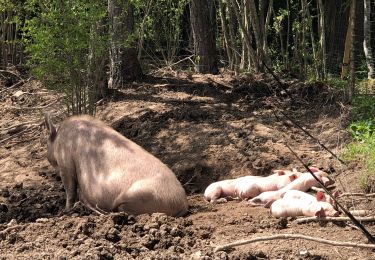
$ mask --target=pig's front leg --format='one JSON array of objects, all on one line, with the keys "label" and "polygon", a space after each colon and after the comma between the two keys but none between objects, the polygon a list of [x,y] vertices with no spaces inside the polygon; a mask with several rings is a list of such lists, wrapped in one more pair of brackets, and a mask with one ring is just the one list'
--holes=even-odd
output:
[{"label": "pig's front leg", "polygon": [[77,181],[73,174],[66,169],[64,169],[60,168],[60,175],[65,189],[66,197],[66,202],[65,211],[67,211],[71,210],[78,197],[77,194]]}]

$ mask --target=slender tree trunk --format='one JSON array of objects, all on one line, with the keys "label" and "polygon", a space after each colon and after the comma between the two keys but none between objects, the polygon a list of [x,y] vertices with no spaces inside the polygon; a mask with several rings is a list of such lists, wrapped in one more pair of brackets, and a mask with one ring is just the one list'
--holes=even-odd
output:
[{"label": "slender tree trunk", "polygon": [[[257,56],[253,58],[257,58],[257,59],[256,63],[259,64],[259,67],[262,67],[261,62],[262,62],[264,57],[263,53],[262,38],[262,29],[264,29],[260,27],[260,21],[256,7],[255,2],[253,1],[247,1],[248,5],[251,23],[253,30],[255,38]],[[260,5],[264,6],[263,5],[263,1],[260,1]]]},{"label": "slender tree trunk", "polygon": [[269,0],[269,3],[266,18],[264,26],[264,30],[262,42],[263,42],[262,44],[263,52],[265,56],[265,62],[269,63],[268,46],[267,35],[268,37],[268,29],[271,19],[273,11],[273,0]]},{"label": "slender tree trunk", "polygon": [[350,58],[352,42],[353,39],[351,35],[355,33],[351,31],[354,29],[354,23],[352,27],[352,19],[354,15],[355,1],[356,0],[352,0],[351,3],[350,8],[348,25],[346,35],[344,52],[342,65],[341,74],[341,78],[343,79],[347,77],[348,75],[350,62]]},{"label": "slender tree trunk", "polygon": [[[317,54],[316,46],[312,20],[311,14],[308,6],[307,11],[307,17],[309,25],[310,36],[312,48],[313,56],[313,60],[314,58],[313,64],[315,71],[316,77],[317,79],[321,79],[321,75],[319,71],[319,69],[318,62],[319,62]],[[307,5],[307,0],[304,0],[306,5]]]},{"label": "slender tree trunk", "polygon": [[148,18],[150,10],[151,10],[151,5],[152,7],[153,0],[149,0],[146,6],[145,14],[141,23],[139,31],[139,35],[138,50],[138,54],[137,56],[140,61],[143,49],[144,40],[145,32],[144,34],[145,27],[145,23],[147,18]]},{"label": "slender tree trunk", "polygon": [[375,79],[375,61],[374,52],[375,46],[372,46],[371,37],[371,0],[364,0],[364,40],[363,44],[364,50],[368,71],[368,79]]},{"label": "slender tree trunk", "polygon": [[348,97],[349,101],[351,101],[355,92],[355,46],[354,42],[355,36],[354,32],[355,30],[356,10],[356,0],[352,0],[351,8],[350,13],[350,21],[351,33],[350,38],[351,36],[350,56],[350,78],[348,86]]},{"label": "slender tree trunk", "polygon": [[197,67],[196,68],[197,72],[202,73],[210,73],[214,74],[218,73],[217,60],[217,55],[215,39],[215,35],[214,22],[211,18],[212,2],[212,0],[192,0],[190,3],[190,17],[194,40],[194,47]]},{"label": "slender tree trunk", "polygon": [[244,37],[244,40],[245,42],[250,55],[252,56],[254,61],[255,61],[254,66],[255,71],[258,72],[259,70],[259,65],[257,57],[256,59],[256,54],[252,46],[251,36],[250,33],[246,28],[244,21],[245,19],[243,14],[241,13],[239,8],[236,2],[236,0],[230,0],[231,5],[233,8],[237,17],[238,22]]},{"label": "slender tree trunk", "polygon": [[95,114],[95,103],[100,99],[108,95],[108,83],[106,79],[106,66],[108,63],[108,59],[105,50],[102,43],[98,40],[106,33],[102,22],[101,21],[92,25],[90,31],[90,40],[88,61],[87,72],[87,85],[85,91],[85,100],[87,100],[88,106],[88,113],[92,115]]},{"label": "slender tree trunk", "polygon": [[320,16],[319,15],[320,39],[321,56],[322,68],[322,79],[325,80],[326,78],[326,36],[325,27],[326,29],[325,20],[325,14],[324,10],[325,10],[322,0],[318,0],[318,4]]},{"label": "slender tree trunk", "polygon": [[237,31],[237,20],[235,15],[234,10],[231,5],[231,4],[227,2],[228,13],[229,25],[229,30],[230,42],[232,43],[233,59],[235,71],[236,71],[236,68],[238,68],[240,61],[238,44],[237,43],[237,39],[236,35],[238,35]]},{"label": "slender tree trunk", "polygon": [[285,66],[288,71],[290,69],[289,56],[289,47],[290,29],[291,25],[290,20],[290,6],[289,1],[291,0],[286,0],[287,6],[287,33],[286,38],[285,55],[285,62],[286,60]]},{"label": "slender tree trunk", "polygon": [[134,47],[135,43],[133,39],[134,28],[133,7],[129,0],[119,1],[121,0],[108,0],[108,5],[110,40],[110,75],[108,84],[109,88],[117,89],[125,82],[140,79],[143,75],[137,56],[136,50]]},{"label": "slender tree trunk", "polygon": [[219,11],[222,28],[224,39],[224,43],[229,63],[229,67],[232,71],[234,67],[233,59],[232,44],[230,41],[229,31],[228,27],[229,27],[227,22],[226,15],[225,7],[223,1],[224,0],[218,0],[219,6]]}]

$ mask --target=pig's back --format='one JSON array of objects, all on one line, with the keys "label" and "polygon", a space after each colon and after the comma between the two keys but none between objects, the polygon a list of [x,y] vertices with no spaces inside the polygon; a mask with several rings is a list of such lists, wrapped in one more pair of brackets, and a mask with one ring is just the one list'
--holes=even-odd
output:
[{"label": "pig's back", "polygon": [[103,209],[110,209],[113,205],[109,206],[124,190],[128,190],[134,182],[144,179],[163,179],[162,184],[167,191],[172,186],[181,193],[185,191],[184,190],[172,171],[158,159],[138,145],[120,134],[100,121],[87,116],[83,116],[72,118],[63,123],[58,131],[59,145],[64,146],[65,150],[71,151],[72,160],[74,161],[80,192],[86,195],[92,202],[102,206]]}]

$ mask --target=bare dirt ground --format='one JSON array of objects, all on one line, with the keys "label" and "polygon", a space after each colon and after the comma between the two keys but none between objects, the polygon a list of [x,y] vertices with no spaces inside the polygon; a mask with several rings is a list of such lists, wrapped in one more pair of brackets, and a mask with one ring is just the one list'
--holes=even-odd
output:
[{"label": "bare dirt ground", "polygon": [[[131,84],[116,92],[107,100],[103,100],[98,108],[97,116],[156,156],[173,169],[189,195],[190,213],[184,218],[174,218],[159,214],[135,216],[119,213],[99,216],[79,206],[70,214],[61,214],[64,206],[64,191],[61,181],[46,160],[46,131],[43,125],[42,111],[52,110],[56,124],[66,117],[60,94],[45,89],[36,81],[14,71],[0,75],[0,259],[196,259],[375,259],[374,250],[331,246],[304,240],[278,240],[254,243],[214,253],[214,246],[239,240],[276,234],[301,234],[320,238],[357,243],[366,243],[366,238],[348,222],[297,224],[295,218],[281,219],[273,218],[265,208],[253,208],[240,201],[233,200],[226,203],[213,205],[204,202],[202,194],[206,186],[213,181],[248,175],[267,175],[274,169],[303,169],[301,165],[284,144],[290,145],[307,164],[317,166],[329,173],[336,182],[334,188],[346,192],[360,192],[358,176],[361,167],[354,162],[346,166],[339,163],[333,157],[281,115],[280,110],[294,119],[334,152],[339,153],[349,138],[345,130],[348,121],[348,110],[339,102],[341,96],[324,85],[318,84],[307,85],[296,81],[283,81],[286,91],[279,88],[275,81],[265,75],[234,77],[229,75],[221,76],[205,76],[180,73],[178,77],[150,75],[143,82]],[[339,200],[350,209],[366,209],[375,214],[374,201],[370,198],[346,197]],[[370,233],[375,234],[375,225],[371,223],[363,223]]]}]

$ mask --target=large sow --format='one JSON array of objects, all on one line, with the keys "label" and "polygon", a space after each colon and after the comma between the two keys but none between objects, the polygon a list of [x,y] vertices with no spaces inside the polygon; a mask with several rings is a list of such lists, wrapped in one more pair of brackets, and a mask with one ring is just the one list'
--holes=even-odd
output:
[{"label": "large sow", "polygon": [[74,116],[65,120],[58,129],[52,124],[49,113],[45,113],[45,120],[49,135],[47,142],[47,157],[52,166],[59,172],[66,192],[66,210],[70,210],[78,199],[91,209],[98,212],[123,211],[132,214],[136,214],[160,212],[173,216],[182,216],[187,212],[188,206],[185,191],[173,172],[158,159],[130,140],[120,134],[100,121],[89,116]]}]

